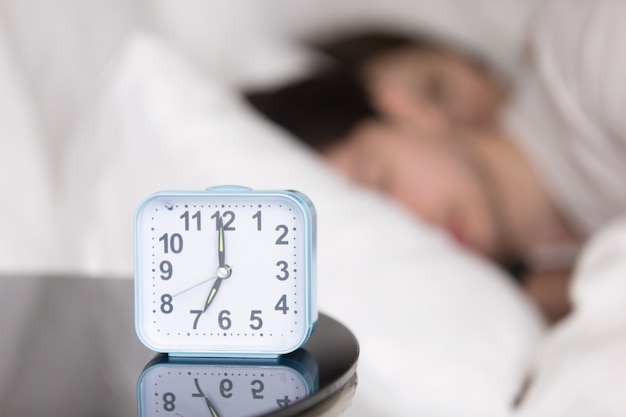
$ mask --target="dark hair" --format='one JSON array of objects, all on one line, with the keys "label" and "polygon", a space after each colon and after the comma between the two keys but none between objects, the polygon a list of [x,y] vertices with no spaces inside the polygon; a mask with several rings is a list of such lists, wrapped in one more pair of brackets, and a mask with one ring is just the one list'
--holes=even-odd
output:
[{"label": "dark hair", "polygon": [[247,94],[246,98],[249,102],[269,119],[282,127],[318,151],[322,151],[347,136],[356,126],[359,122],[378,116],[370,104],[364,85],[348,71],[341,68],[329,68],[312,77],[301,80],[273,91]]},{"label": "dark hair", "polygon": [[250,104],[272,121],[281,126],[318,151],[323,150],[343,139],[363,120],[380,117],[371,105],[366,85],[364,84],[361,69],[372,59],[385,53],[402,48],[413,47],[434,49],[434,44],[425,39],[419,40],[399,34],[366,31],[323,41],[315,41],[308,43],[312,48],[331,58],[334,62],[330,67],[326,67],[310,77],[270,91],[249,92],[246,97]]},{"label": "dark hair", "polygon": [[369,61],[386,53],[407,48],[414,48],[422,50],[439,50],[442,48],[426,37],[422,35],[418,37],[400,33],[372,31],[361,32],[350,34],[326,40],[318,40],[309,43],[312,48],[331,58],[339,65],[352,71],[360,71]]}]

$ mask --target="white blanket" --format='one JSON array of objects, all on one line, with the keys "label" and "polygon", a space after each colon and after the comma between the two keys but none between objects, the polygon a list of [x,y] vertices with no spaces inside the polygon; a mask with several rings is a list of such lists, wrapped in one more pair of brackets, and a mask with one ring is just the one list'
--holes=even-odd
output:
[{"label": "white blanket", "polygon": [[626,217],[608,226],[590,242],[578,266],[571,290],[574,307],[574,313],[550,332],[540,347],[534,367],[533,383],[516,415],[520,417],[556,417],[579,416],[617,417],[626,415],[626,316],[623,311],[626,304]]}]

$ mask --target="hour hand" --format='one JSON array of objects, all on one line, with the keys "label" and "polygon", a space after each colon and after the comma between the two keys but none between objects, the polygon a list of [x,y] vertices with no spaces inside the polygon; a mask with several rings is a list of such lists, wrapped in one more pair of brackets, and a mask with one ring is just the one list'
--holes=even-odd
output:
[{"label": "hour hand", "polygon": [[231,274],[231,269],[228,265],[224,265],[217,268],[217,278],[214,283],[209,293],[205,303],[204,310],[202,311],[206,312],[210,305],[213,301],[216,295],[223,280],[229,278]]},{"label": "hour hand", "polygon": [[197,397],[204,398],[206,404],[211,414],[211,417],[219,417],[219,416],[215,408],[212,403],[202,390],[199,385],[198,379],[194,377],[194,383],[198,392],[192,394],[192,397]]},{"label": "hour hand", "polygon": [[206,312],[210,305],[213,301],[218,291],[222,281],[222,280],[223,279],[218,277],[214,283],[209,293],[204,306],[203,312]]}]

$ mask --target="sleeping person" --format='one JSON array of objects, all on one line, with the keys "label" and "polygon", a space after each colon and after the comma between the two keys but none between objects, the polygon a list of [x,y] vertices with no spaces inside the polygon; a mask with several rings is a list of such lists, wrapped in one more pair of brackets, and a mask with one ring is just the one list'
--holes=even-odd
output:
[{"label": "sleeping person", "polygon": [[[622,3],[609,1],[588,3],[559,0],[546,3],[537,14],[528,43],[528,62],[507,104],[501,88],[486,77],[480,78],[485,96],[457,85],[452,96],[463,98],[444,102],[485,102],[478,97],[491,96],[490,105],[467,104],[477,112],[459,112],[464,106],[441,106],[421,95],[413,96],[414,105],[406,107],[402,99],[387,98],[367,75],[377,71],[370,68],[356,75],[351,65],[326,68],[317,75],[269,94],[251,95],[251,102],[269,117],[321,152],[333,166],[357,183],[380,190],[425,220],[445,230],[462,245],[503,264],[522,261],[531,272],[531,290],[551,319],[559,318],[568,311],[565,284],[581,243],[613,218],[626,210],[626,193],[621,191],[620,180],[626,177],[626,127],[622,113],[626,105],[626,87],[619,75],[626,65],[621,49],[626,43],[626,31],[621,26],[626,10]],[[466,80],[477,75],[471,62],[458,59],[442,67],[465,66]],[[547,295],[539,289],[544,282],[556,282],[556,292]],[[421,74],[416,61],[404,74]],[[385,61],[378,69],[394,73],[390,61]],[[414,92],[405,84],[404,93],[406,98]],[[453,74],[451,70],[440,69],[440,74]]]},{"label": "sleeping person", "polygon": [[[493,128],[506,96],[506,89],[503,83],[474,58],[467,54],[423,38],[413,39],[397,34],[371,31],[344,36],[324,43],[316,43],[315,47],[333,58],[334,65],[322,68],[317,74],[269,92],[258,92],[247,95],[248,100],[266,116],[324,155],[333,166],[359,184],[374,188],[390,196],[427,221],[441,227],[460,243],[513,268],[518,273],[521,257],[511,241],[502,210],[492,194],[493,185],[477,155],[472,155],[473,143],[479,143],[477,135],[470,132],[481,130],[497,136]],[[459,139],[470,137],[477,139],[469,144],[457,143]]]},{"label": "sleeping person", "polygon": [[473,128],[492,126],[507,94],[505,82],[476,57],[443,43],[438,43],[423,36],[418,38],[393,32],[375,31],[363,31],[312,44],[315,49],[330,58],[330,64],[321,68],[315,75],[271,91],[255,92],[247,94],[248,100],[266,116],[318,150],[341,140],[360,120],[377,116],[401,124],[412,125],[426,132],[439,132],[452,125]]},{"label": "sleeping person", "polygon": [[[351,74],[340,69],[333,69],[280,90],[272,99],[262,104],[256,95],[252,97],[253,102],[273,120],[282,125],[321,153],[331,165],[357,183],[377,190],[394,199],[424,220],[447,231],[458,243],[495,260],[505,266],[518,265],[530,247],[540,244],[555,246],[557,240],[568,240],[572,233],[565,229],[534,172],[509,139],[500,131],[493,129],[467,129],[452,124],[423,127],[420,123],[401,122],[382,115],[370,104],[367,92]],[[549,316],[560,315],[568,306],[550,300]],[[508,187],[509,182],[517,182],[517,187]],[[558,227],[546,227],[554,222]],[[284,110],[276,110],[284,105]]]}]

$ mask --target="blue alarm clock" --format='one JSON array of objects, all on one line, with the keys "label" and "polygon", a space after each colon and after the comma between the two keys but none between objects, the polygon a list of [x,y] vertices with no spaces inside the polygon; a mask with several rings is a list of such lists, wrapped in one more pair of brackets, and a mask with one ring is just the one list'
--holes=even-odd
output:
[{"label": "blue alarm clock", "polygon": [[303,193],[288,190],[262,191],[242,187],[222,186],[194,192],[159,192],[149,197],[140,204],[135,216],[135,326],[140,340],[150,349],[176,356],[249,357],[273,357],[293,351],[303,345],[310,335],[317,320],[315,269],[316,217],[313,204]]}]

